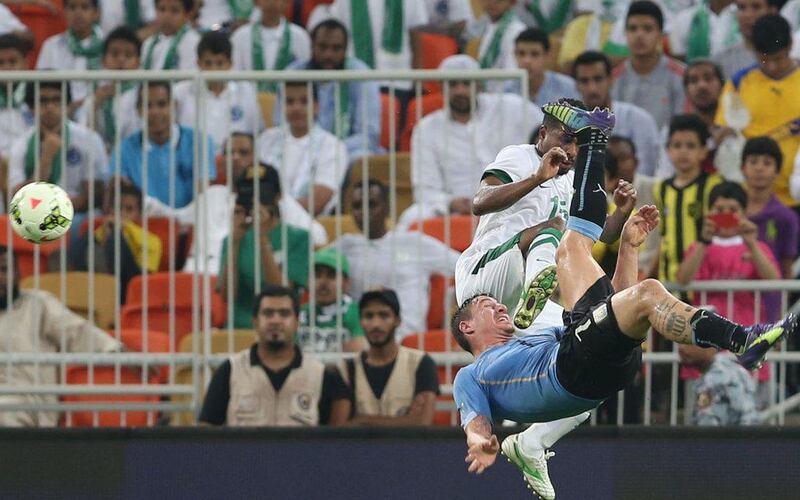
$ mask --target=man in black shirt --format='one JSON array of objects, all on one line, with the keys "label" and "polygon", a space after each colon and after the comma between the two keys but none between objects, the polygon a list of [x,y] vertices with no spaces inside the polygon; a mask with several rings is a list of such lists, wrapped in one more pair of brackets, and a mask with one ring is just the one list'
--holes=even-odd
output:
[{"label": "man in black shirt", "polygon": [[231,356],[215,373],[208,388],[199,419],[201,424],[239,426],[314,426],[322,424],[339,425],[347,421],[350,411],[347,389],[337,371],[327,369],[318,361],[302,354],[295,344],[294,339],[298,326],[299,305],[292,291],[283,287],[267,286],[256,299],[253,321],[258,340],[252,347]]},{"label": "man in black shirt", "polygon": [[402,347],[396,342],[395,331],[401,323],[399,299],[393,290],[378,290],[365,293],[360,300],[360,321],[370,347],[355,359],[348,360],[339,367],[352,392],[353,416],[351,423],[358,425],[385,426],[430,425],[433,421],[436,395],[440,392],[436,366],[431,357],[421,351]]}]

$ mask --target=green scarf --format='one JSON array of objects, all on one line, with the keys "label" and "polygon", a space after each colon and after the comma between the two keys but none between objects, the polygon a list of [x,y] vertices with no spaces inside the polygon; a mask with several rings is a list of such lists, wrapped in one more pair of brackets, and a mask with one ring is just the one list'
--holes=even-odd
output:
[{"label": "green scarf", "polygon": [[[36,143],[41,143],[40,137],[35,132],[28,140],[25,158],[25,173],[26,179],[33,179],[35,171],[36,160],[35,153],[37,144],[41,149],[41,145]],[[62,150],[60,147],[52,159],[50,176],[46,181],[57,185],[61,181],[62,161]],[[70,140],[70,133],[68,123],[64,123],[62,130],[62,148],[66,145],[68,151]]]},{"label": "green scarf", "polygon": [[[350,0],[353,43],[356,57],[364,62],[372,68],[375,68],[375,60],[371,21],[369,14],[368,0]],[[382,31],[382,48],[389,53],[399,54],[402,50],[404,19],[404,9],[403,0],[384,0],[384,15]]]},{"label": "green scarf", "polygon": [[[273,70],[283,70],[294,60],[291,51],[292,39],[289,21],[284,21],[284,27]],[[266,69],[264,56],[263,41],[261,35],[261,24],[257,23],[253,23],[251,29],[251,40],[252,48],[251,53],[253,70],[262,71]],[[259,92],[267,92],[276,93],[278,88],[276,82],[258,82],[258,88]]]},{"label": "green scarf", "polygon": [[[337,118],[339,125],[339,133],[338,138],[349,137],[351,119],[350,106],[350,97],[349,93],[350,89],[349,83],[345,81],[341,81],[339,84],[339,94],[340,106]],[[345,60],[343,69],[353,69],[351,60],[348,56]],[[334,125],[334,134],[336,131],[336,125]]]},{"label": "green scarf", "polygon": [[228,0],[229,8],[231,12],[231,17],[234,19],[242,19],[249,20],[254,7],[253,0]]},{"label": "green scarf", "polygon": [[699,58],[707,58],[710,54],[711,50],[710,29],[710,15],[706,2],[695,8],[695,12],[691,20],[687,44],[686,59],[688,63]]},{"label": "green scarf", "polygon": [[100,60],[103,48],[103,38],[99,27],[95,25],[92,30],[90,43],[88,47],[83,47],[71,29],[66,32],[66,40],[68,49],[73,55],[87,58],[87,69],[93,70],[100,68]]},{"label": "green scarf", "polygon": [[532,0],[528,5],[529,11],[536,21],[538,27],[548,34],[558,31],[565,26],[572,9],[572,0],[559,0],[554,9],[552,14],[549,19],[545,17],[539,6],[540,0]]},{"label": "green scarf", "polygon": [[141,15],[140,6],[140,0],[125,0],[125,13],[126,25],[134,31],[139,29],[145,25]]},{"label": "green scarf", "polygon": [[[116,139],[116,121],[113,109],[113,104],[116,97],[112,97],[104,102],[102,106],[103,122],[103,136],[107,144],[114,144]],[[136,87],[136,83],[134,82],[126,81],[121,83],[120,96],[129,90]]]},{"label": "green scarf", "polygon": [[492,68],[498,59],[500,53],[502,41],[504,34],[514,17],[513,11],[508,10],[497,23],[496,29],[486,51],[480,60],[480,67],[483,69]]},{"label": "green scarf", "polygon": [[[159,69],[166,70],[175,69],[177,62],[177,49],[183,37],[188,30],[188,24],[184,24],[176,33],[173,37],[168,48],[163,67]],[[152,69],[154,47],[159,43],[161,37],[160,33],[156,35],[148,49],[144,63],[144,69],[148,70]]]},{"label": "green scarf", "polygon": [[19,83],[11,92],[11,98],[8,97],[8,85],[4,83],[0,83],[0,111],[10,108],[17,108],[23,104],[24,102],[26,87],[24,83]]},{"label": "green scarf", "polygon": [[404,11],[403,0],[384,0],[384,20],[382,30],[382,46],[385,51],[394,54],[399,54],[402,49],[404,18]]}]

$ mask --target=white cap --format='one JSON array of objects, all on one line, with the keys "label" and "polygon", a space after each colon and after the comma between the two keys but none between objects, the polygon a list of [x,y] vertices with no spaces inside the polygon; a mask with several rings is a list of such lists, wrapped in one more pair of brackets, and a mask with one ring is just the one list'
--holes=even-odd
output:
[{"label": "white cap", "polygon": [[454,55],[445,58],[440,64],[438,69],[447,70],[463,70],[467,71],[472,70],[480,70],[480,65],[476,60],[468,55],[462,54]]}]

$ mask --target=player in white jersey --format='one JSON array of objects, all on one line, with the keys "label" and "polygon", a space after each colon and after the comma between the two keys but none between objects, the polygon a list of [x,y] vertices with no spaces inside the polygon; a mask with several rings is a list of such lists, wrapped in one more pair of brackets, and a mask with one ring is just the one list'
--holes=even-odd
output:
[{"label": "player in white jersey", "polygon": [[[522,330],[530,327],[556,287],[555,254],[572,200],[574,173],[572,169],[577,153],[575,130],[579,120],[603,119],[599,113],[588,112],[577,115],[569,110],[586,107],[579,100],[562,99],[543,107],[544,119],[535,145],[524,144],[505,147],[492,163],[485,168],[480,186],[473,200],[473,212],[481,217],[471,246],[461,255],[456,266],[455,285],[458,304],[479,293],[491,294],[512,311],[515,325]],[[632,211],[636,198],[634,186],[622,180],[613,196],[618,209],[607,219],[601,240],[610,243],[618,238],[624,223]]]}]

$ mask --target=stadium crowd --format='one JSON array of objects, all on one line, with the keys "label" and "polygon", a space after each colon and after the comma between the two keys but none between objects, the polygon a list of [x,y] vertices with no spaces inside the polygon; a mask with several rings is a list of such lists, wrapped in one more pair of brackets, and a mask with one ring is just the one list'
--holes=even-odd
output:
[{"label": "stadium crowd", "polygon": [[[212,425],[424,425],[455,422],[436,410],[436,401],[453,401],[439,390],[454,377],[421,351],[458,350],[442,330],[453,304],[450,285],[459,252],[467,248],[475,223],[471,204],[483,170],[504,146],[532,141],[542,118],[541,106],[562,97],[580,98],[588,107],[608,107],[617,115],[606,166],[606,191],[612,193],[620,178],[636,185],[639,206],[654,203],[662,213],[661,229],[650,237],[640,253],[640,276],[683,285],[702,280],[772,280],[797,278],[800,219],[800,0],[473,0],[130,0],[0,0],[0,185],[7,196],[34,179],[60,184],[71,197],[76,213],[66,252],[49,252],[44,271],[89,271],[116,275],[124,329],[141,327],[141,274],[146,271],[154,281],[169,269],[210,275],[221,315],[211,314],[215,326],[250,331],[241,350],[215,370],[198,421]],[[420,68],[460,71],[522,68],[528,75],[525,93],[517,80],[426,82],[419,98],[410,80],[330,82],[209,81],[202,89],[193,81],[22,83],[2,78],[6,70],[111,70],[408,70]],[[140,350],[141,340],[119,344],[45,293],[24,288],[25,270],[9,272],[3,245],[0,263],[0,325],[14,325],[14,343],[0,342],[3,352]],[[685,422],[708,425],[753,424],[769,400],[769,365],[751,377],[725,354],[688,346],[680,349]],[[776,319],[782,311],[781,293],[687,294],[687,298],[744,324]],[[55,372],[36,374],[28,366],[0,372],[0,382],[7,385],[59,380]],[[59,416],[0,411],[2,425],[55,425]],[[641,422],[642,380],[625,394],[625,422]],[[613,272],[617,248],[598,242],[593,253],[605,270]],[[327,368],[313,354],[355,351],[356,357]],[[0,403],[56,402],[56,396],[0,395]],[[617,403],[610,401],[599,410],[599,422],[616,422]],[[71,329],[67,343],[58,341],[56,325],[63,322]],[[654,406],[666,407],[667,389],[654,391]],[[788,390],[796,393],[800,377],[790,368]],[[14,267],[21,269],[22,249],[14,255]],[[362,167],[370,164],[370,179],[362,181]],[[163,349],[178,352],[179,338]],[[35,312],[41,321],[19,320]],[[97,227],[87,232],[90,212]],[[393,160],[397,179],[387,177]]]}]

